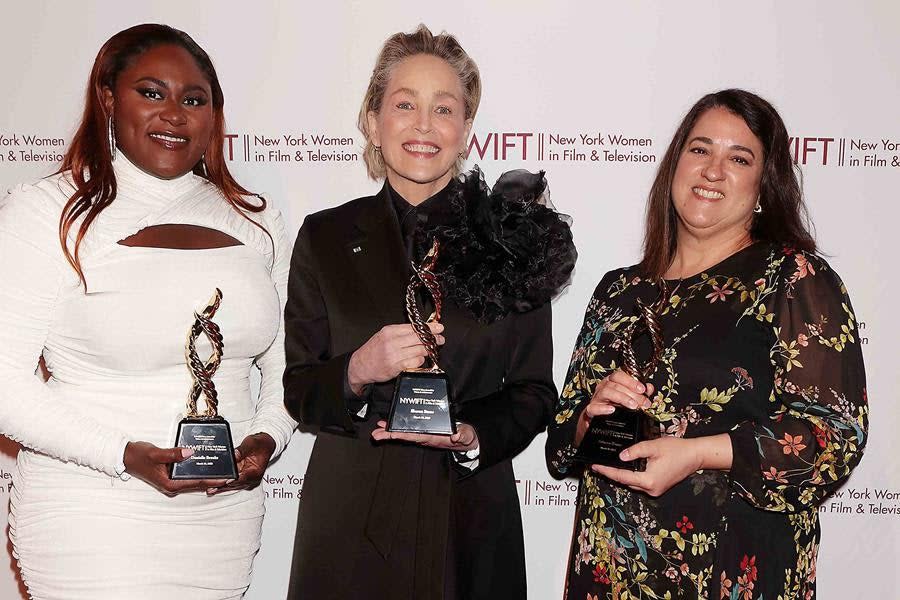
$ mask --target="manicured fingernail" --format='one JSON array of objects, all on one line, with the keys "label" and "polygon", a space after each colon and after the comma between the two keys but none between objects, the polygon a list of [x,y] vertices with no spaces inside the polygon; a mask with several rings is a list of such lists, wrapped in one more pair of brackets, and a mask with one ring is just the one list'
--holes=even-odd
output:
[{"label": "manicured fingernail", "polygon": [[215,493],[216,492],[216,488],[208,488],[206,492],[209,495],[211,495]]},{"label": "manicured fingernail", "polygon": [[621,460],[627,461],[631,460],[631,456],[629,450],[628,451],[627,449],[622,451],[619,456]]},{"label": "manicured fingernail", "polygon": [[614,406],[605,406],[601,407],[602,414],[611,414],[616,411]]},{"label": "manicured fingernail", "polygon": [[635,389],[638,393],[643,393],[645,388],[645,387],[642,383],[638,382],[636,382],[635,387],[634,385]]},{"label": "manicured fingernail", "polygon": [[227,481],[226,479],[225,485],[229,485],[235,481],[235,479],[228,479]]},{"label": "manicured fingernail", "polygon": [[193,449],[187,448],[182,448],[181,453],[183,458],[187,458],[193,455],[194,451]]}]

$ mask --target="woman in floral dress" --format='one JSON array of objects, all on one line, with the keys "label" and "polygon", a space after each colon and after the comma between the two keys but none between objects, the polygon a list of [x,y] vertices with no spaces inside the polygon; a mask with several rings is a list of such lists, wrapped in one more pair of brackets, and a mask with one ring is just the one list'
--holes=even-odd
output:
[{"label": "woman in floral dress", "polygon": [[[842,280],[815,251],[782,120],[769,102],[743,90],[726,90],[703,97],[686,115],[667,150],[650,194],[642,263],[604,275],[589,303],[547,443],[547,462],[554,476],[582,478],[566,583],[569,600],[646,598],[787,599],[814,597],[820,529],[816,507],[845,480],[860,458],[866,441],[867,409],[864,369],[854,313]],[[621,453],[622,460],[648,459],[643,473],[597,465],[584,468],[572,459],[592,417],[612,413],[617,406],[642,409],[659,421],[662,437],[634,445]],[[621,371],[621,332],[635,319],[636,300],[651,304],[664,294],[660,319],[664,340],[664,354],[647,381],[638,381]],[[638,358],[649,356],[649,341],[637,339]]]}]

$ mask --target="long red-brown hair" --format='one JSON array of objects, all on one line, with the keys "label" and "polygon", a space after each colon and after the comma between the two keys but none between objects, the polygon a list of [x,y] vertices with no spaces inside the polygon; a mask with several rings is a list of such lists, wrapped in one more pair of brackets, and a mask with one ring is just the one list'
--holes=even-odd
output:
[{"label": "long red-brown hair", "polygon": [[[224,155],[225,126],[223,94],[216,71],[209,56],[187,33],[163,24],[142,24],[121,31],[110,38],[101,48],[96,57],[87,86],[85,105],[81,121],[57,173],[70,171],[75,190],[63,208],[59,224],[59,236],[64,254],[86,288],[86,280],[79,257],[80,246],[88,230],[99,214],[116,199],[117,188],[108,136],[109,115],[104,99],[104,89],[114,90],[117,76],[138,57],[149,49],[162,45],[176,45],[190,53],[210,83],[214,116],[213,131],[203,160],[193,167],[194,174],[206,178],[218,188],[226,199],[241,215],[246,217],[245,211],[256,213],[265,209],[266,201],[243,188],[229,172]],[[72,249],[68,242],[69,233],[79,219],[82,219]],[[246,200],[250,195],[259,200],[255,203]]]}]

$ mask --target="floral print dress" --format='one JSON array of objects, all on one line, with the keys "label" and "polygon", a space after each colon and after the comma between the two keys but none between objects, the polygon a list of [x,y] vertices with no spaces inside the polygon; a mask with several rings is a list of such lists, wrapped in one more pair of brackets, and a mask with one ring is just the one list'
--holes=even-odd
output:
[{"label": "floral print dress", "polygon": [[[634,268],[614,270],[602,279],[589,304],[546,444],[548,466],[555,477],[581,477],[567,581],[567,599],[694,598],[757,600],[811,599],[815,597],[816,561],[820,537],[817,506],[842,483],[860,459],[866,439],[868,414],[863,363],[855,317],[844,285],[821,257],[758,241],[698,275],[668,285],[671,295],[661,317],[666,350],[650,380],[656,389],[649,412],[659,420],[662,434],[687,438],[729,433],[734,460],[730,472],[698,471],[655,499],[605,479],[573,462],[575,427],[596,383],[620,366],[619,335],[635,317],[635,301],[655,302],[660,286],[639,276]],[[651,351],[636,341],[638,359]]]}]

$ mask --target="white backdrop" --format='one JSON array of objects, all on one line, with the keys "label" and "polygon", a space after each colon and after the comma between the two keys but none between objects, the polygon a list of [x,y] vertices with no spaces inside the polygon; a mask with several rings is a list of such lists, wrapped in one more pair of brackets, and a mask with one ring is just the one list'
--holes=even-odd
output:
[{"label": "white backdrop", "polygon": [[[283,210],[292,236],[306,214],[376,190],[359,159],[362,140],[353,123],[379,46],[390,33],[424,24],[456,34],[480,66],[486,92],[473,131],[471,161],[481,165],[489,182],[508,168],[546,169],[556,207],[572,215],[580,258],[571,287],[554,305],[555,375],[561,384],[586,303],[596,283],[608,269],[636,262],[644,203],[656,167],[680,117],[705,92],[732,86],[753,90],[775,103],[789,127],[821,246],[851,291],[865,346],[873,426],[865,458],[847,485],[822,508],[823,536],[818,573],[820,598],[893,597],[898,589],[900,478],[893,440],[900,429],[900,410],[892,407],[899,381],[889,340],[900,335],[891,307],[900,293],[894,261],[900,247],[894,228],[900,171],[900,124],[897,119],[900,63],[900,6],[895,1],[722,3],[709,1],[563,2],[363,2],[344,0],[314,3],[145,1],[141,2],[21,2],[4,6],[4,25],[0,34],[0,189],[52,173],[79,116],[88,73],[99,46],[116,31],[141,22],[163,22],[189,32],[214,58],[226,96],[226,113],[233,151],[232,170],[244,185],[263,194]],[[542,435],[515,462],[524,517],[531,598],[561,598],[577,483],[552,481],[544,468]],[[296,433],[291,447],[267,474],[268,510],[249,599],[281,599],[287,587],[297,503],[312,437]],[[15,449],[8,443],[0,459],[0,504],[5,515]],[[9,572],[0,571],[0,600],[20,598],[11,557]],[[329,145],[318,137],[350,139]],[[262,137],[279,141],[266,147]]]}]

